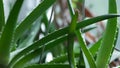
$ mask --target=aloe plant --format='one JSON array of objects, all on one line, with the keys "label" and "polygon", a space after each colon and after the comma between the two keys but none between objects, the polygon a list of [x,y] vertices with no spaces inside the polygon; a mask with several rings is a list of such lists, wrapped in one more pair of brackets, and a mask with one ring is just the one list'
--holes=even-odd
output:
[{"label": "aloe plant", "polygon": [[[115,35],[116,37],[117,29],[117,18],[112,18],[114,19],[109,19],[107,25],[106,30],[104,34],[100,49],[98,55],[96,62],[98,67],[99,68],[103,67],[104,68],[106,67],[108,62],[109,62],[110,59],[109,59],[111,55],[112,51],[114,47],[115,37],[116,39]],[[115,0],[113,1],[114,0],[109,0],[109,13],[117,13],[116,1]],[[106,59],[104,61],[100,59],[102,58],[100,57],[104,57]],[[103,65],[101,67],[101,64],[105,64]]]},{"label": "aloe plant", "polygon": [[[72,0],[67,0],[67,2],[69,9],[71,20],[70,24],[65,27],[59,28],[60,29],[55,28],[55,24],[48,19],[46,15],[47,15],[47,10],[57,2],[57,0],[44,0],[34,9],[31,12],[24,20],[19,23],[17,22],[21,9],[23,7],[24,0],[16,0],[15,4],[14,5],[10,11],[8,18],[6,20],[4,9],[4,5],[3,0],[0,0],[0,67],[5,68],[41,68],[62,68],[60,67],[67,68],[78,68],[83,66],[85,64],[79,64],[76,62],[81,62],[84,60],[80,61],[80,60],[81,59],[79,55],[80,55],[87,59],[90,68],[104,68],[108,67],[109,62],[112,51],[114,48],[114,42],[116,35],[117,23],[117,19],[120,15],[117,15],[116,1],[114,0],[109,0],[109,14],[95,17],[88,19],[83,19],[80,21],[78,21],[79,12],[75,12],[72,4]],[[80,30],[85,27],[106,19],[108,19],[108,23],[104,34],[101,39],[92,46],[93,47],[88,48],[85,40],[82,36],[82,32],[78,30]],[[41,23],[45,23],[45,28],[49,28],[49,32],[47,29],[47,35],[44,35],[44,37],[40,39],[38,38],[40,33],[45,34],[45,32],[41,30]],[[76,42],[73,38],[78,38],[77,42],[79,43],[80,47],[79,49],[81,52],[75,54],[74,49],[74,42]],[[47,63],[45,60],[47,52],[52,52],[50,53],[54,54],[54,59],[51,61]],[[106,60],[103,60],[102,56],[106,58]],[[88,31],[95,28],[91,28],[86,31]],[[64,51],[63,54],[60,50]],[[58,49],[56,49],[58,47],[62,47]],[[97,55],[97,56],[95,60],[95,55]],[[40,60],[43,63],[39,63]],[[59,53],[60,54],[56,54],[55,52]],[[115,13],[116,14],[111,14],[111,13]],[[83,17],[85,17],[84,15],[83,13]],[[83,3],[80,1],[79,1],[79,2]],[[44,51],[43,49],[44,46]],[[55,49],[57,50],[56,52]],[[78,60],[75,59],[79,59],[79,60]],[[69,62],[67,63],[64,62]]]}]

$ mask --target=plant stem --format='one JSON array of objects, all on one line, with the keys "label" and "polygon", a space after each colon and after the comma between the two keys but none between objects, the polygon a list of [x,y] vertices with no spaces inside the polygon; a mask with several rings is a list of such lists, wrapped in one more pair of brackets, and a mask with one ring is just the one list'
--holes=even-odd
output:
[{"label": "plant stem", "polygon": [[69,8],[70,13],[72,20],[70,24],[68,35],[68,39],[67,43],[68,43],[67,47],[68,55],[68,60],[71,68],[76,68],[74,57],[73,44],[74,46],[74,35],[73,37],[74,33],[75,30],[78,17],[78,13],[74,13],[74,10],[73,9],[71,0],[67,0],[67,1]]}]

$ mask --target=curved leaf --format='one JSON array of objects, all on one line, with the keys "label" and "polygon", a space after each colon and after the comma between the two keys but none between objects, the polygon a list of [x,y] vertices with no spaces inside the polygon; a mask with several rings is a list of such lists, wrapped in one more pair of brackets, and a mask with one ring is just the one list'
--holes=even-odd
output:
[{"label": "curved leaf", "polygon": [[0,33],[5,24],[4,13],[3,0],[0,0]]},{"label": "curved leaf", "polygon": [[89,50],[94,57],[97,52],[98,52],[102,39],[99,39],[96,43],[92,45],[93,46],[89,48]]},{"label": "curved leaf", "polygon": [[76,31],[76,35],[78,39],[79,43],[80,46],[86,57],[89,64],[90,68],[96,68],[96,64],[94,59],[92,55],[88,49],[84,41],[80,32],[78,31]]},{"label": "curved leaf", "polygon": [[70,68],[68,64],[35,64],[37,65],[32,65],[24,68]]},{"label": "curved leaf", "polygon": [[[59,56],[55,58],[51,61],[50,60],[49,64],[56,63],[65,63],[63,62],[67,61],[68,58],[66,54]],[[75,58],[79,57],[79,53],[75,53]]]},{"label": "curved leaf", "polygon": [[15,32],[14,36],[15,35],[14,39],[15,37],[15,41],[24,33],[27,28],[28,30],[28,26],[29,28],[35,20],[39,17],[41,16],[39,15],[42,15],[53,3],[57,0],[45,0],[37,6],[30,14],[26,17],[16,29]]},{"label": "curved leaf", "polygon": [[2,63],[3,64],[7,64],[9,59],[10,49],[10,44],[11,44],[14,31],[14,30],[17,20],[20,10],[21,6],[22,6],[23,0],[17,0],[12,10],[11,11],[6,24],[2,33],[0,40],[0,65]]},{"label": "curved leaf", "polygon": [[[13,67],[13,64],[15,68],[19,68],[20,67],[21,68],[21,66],[24,66],[26,62],[26,63],[29,62],[31,59],[35,58],[36,56],[39,56],[42,51],[42,48],[44,46],[43,44],[43,45],[36,49],[36,50],[26,55],[24,57],[20,58],[21,55],[22,55],[22,53],[20,53],[10,63],[9,65],[10,67]],[[46,46],[45,51],[49,50],[50,48],[55,47],[55,46],[60,43],[63,42],[67,39],[67,36],[64,36],[60,38],[53,41],[52,41],[44,45]],[[34,44],[34,45],[36,45]],[[56,45],[55,44],[56,44]],[[20,59],[19,59],[20,58]],[[15,65],[14,65],[15,64]]]},{"label": "curved leaf", "polygon": [[[45,37],[35,42],[31,45],[22,50],[21,52],[17,53],[18,54],[14,56],[12,60],[11,60],[9,65],[14,64],[15,60],[16,62],[17,60],[18,59],[24,55],[25,55],[30,52],[37,49],[38,48],[42,45],[43,45],[55,39],[67,34],[68,32],[68,30],[69,26],[64,28],[63,28],[56,31],[52,33],[51,33]],[[77,23],[77,28],[76,29],[82,28],[89,25],[97,22],[103,20],[116,17],[120,16],[118,15],[102,15],[104,16],[100,16],[89,19],[82,21],[79,23]],[[85,23],[87,24],[84,24]],[[66,37],[66,36],[65,35],[65,37]]]},{"label": "curved leaf", "polygon": [[[108,63],[110,59],[110,57],[112,53],[114,47],[115,37],[116,39],[117,25],[117,18],[112,18],[114,19],[109,19],[106,27],[106,31],[105,31],[101,45],[99,51],[97,55],[97,61],[96,59],[97,68],[107,68],[108,67]],[[117,13],[116,0],[109,0],[109,13]],[[103,58],[104,56],[104,60],[102,60]]]}]

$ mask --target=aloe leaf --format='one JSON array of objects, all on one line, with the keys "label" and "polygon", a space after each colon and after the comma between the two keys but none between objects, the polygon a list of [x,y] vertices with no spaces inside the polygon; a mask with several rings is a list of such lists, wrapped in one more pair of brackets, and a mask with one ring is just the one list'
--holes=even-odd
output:
[{"label": "aloe leaf", "polygon": [[14,31],[14,30],[18,16],[18,15],[20,11],[21,6],[23,2],[23,0],[17,0],[12,10],[11,11],[6,24],[2,33],[0,40],[0,64],[6,64],[4,65],[8,64],[9,57],[10,51],[10,44],[11,44]]},{"label": "aloe leaf", "polygon": [[24,68],[70,68],[68,64],[35,64],[37,65],[32,65]]},{"label": "aloe leaf", "polygon": [[[9,67],[14,68],[21,68],[27,66],[25,65],[29,65],[32,64],[31,60],[38,56],[40,53],[41,50],[42,52],[42,49],[39,49],[35,50],[36,51],[29,53],[31,54],[26,55],[20,59],[18,59],[16,63],[14,65],[10,65]],[[35,63],[35,62],[34,61],[34,63]]]},{"label": "aloe leaf", "polygon": [[14,62],[16,62],[13,66],[12,64],[8,66],[11,68],[22,68],[26,66],[27,65],[31,64],[31,60],[38,56],[42,50],[41,48],[39,49],[38,49],[34,51],[27,55],[26,55],[20,59],[16,59],[18,60]]},{"label": "aloe leaf", "polygon": [[[106,27],[106,31],[105,31],[101,45],[98,53],[96,62],[97,66],[97,68],[107,68],[108,66],[108,62],[109,64],[110,57],[112,53],[113,47],[114,49],[114,44],[116,35],[117,25],[117,18],[112,18],[114,19],[109,19]],[[109,13],[117,13],[116,0],[109,0]],[[104,56],[104,60],[102,60],[103,58]]]},{"label": "aloe leaf", "polygon": [[[67,35],[68,31],[69,26],[64,28],[63,28],[51,33],[45,37],[35,42],[31,45],[27,47],[18,53],[16,53],[18,54],[14,56],[12,60],[11,60],[9,65],[14,64],[15,60],[16,62],[17,60],[18,59],[24,55],[25,55],[30,52],[37,49],[38,48],[42,45],[46,44],[46,42],[49,42],[64,35],[65,35],[66,38],[66,33]],[[120,15],[102,15],[104,16],[100,16],[86,20],[82,21],[79,23],[77,23],[77,28],[76,29],[82,28],[89,25],[97,22],[103,20],[115,17],[118,17]],[[96,19],[97,19],[97,20],[96,21]],[[84,24],[85,23],[87,24]],[[51,47],[52,47],[52,46],[51,45]]]},{"label": "aloe leaf", "polygon": [[89,27],[91,28],[82,29],[81,32],[84,33],[85,33],[96,28],[97,27]]},{"label": "aloe leaf", "polygon": [[[67,61],[68,57],[67,58],[67,54],[65,54],[54,58],[53,60],[49,62],[49,64],[56,63],[65,63],[63,62]],[[77,53],[75,53],[75,58],[79,57],[79,54]]]},{"label": "aloe leaf", "polygon": [[71,17],[75,14],[74,11],[73,7],[72,6],[72,0],[67,0],[67,1],[69,8],[70,13]]},{"label": "aloe leaf", "polygon": [[0,0],[0,33],[5,24],[4,13],[4,11],[3,0]]},{"label": "aloe leaf", "polygon": [[89,50],[94,57],[97,52],[98,52],[101,42],[102,39],[99,39],[98,41],[89,48]]},{"label": "aloe leaf", "polygon": [[[14,39],[15,37],[15,41],[20,37],[22,37],[20,36],[24,33],[26,29],[28,29],[37,18],[41,16],[39,15],[42,15],[53,3],[57,0],[44,0],[43,2],[42,0],[42,4],[41,2],[29,15],[20,23],[22,24],[18,24],[20,25],[16,28],[14,36],[15,35]],[[29,24],[29,25],[28,26],[28,24]]]},{"label": "aloe leaf", "polygon": [[96,68],[96,64],[94,59],[87,47],[84,41],[80,32],[78,31],[76,31],[76,35],[78,39],[80,46],[86,57],[89,64],[90,68]]},{"label": "aloe leaf", "polygon": [[[29,61],[39,55],[42,51],[42,47],[45,46],[46,46],[45,51],[49,50],[50,49],[52,48],[50,47],[55,47],[56,45],[54,44],[58,44],[65,41],[67,38],[67,36],[63,36],[63,37],[57,39],[46,44],[41,46],[34,51],[32,52],[27,55],[25,55],[22,59],[18,59],[22,56],[23,53],[24,55],[24,51],[19,53],[20,54],[16,55],[15,59],[14,57],[13,59],[10,63],[9,66],[12,67],[13,67],[13,65],[18,68],[19,67],[25,65],[25,63],[29,62]],[[37,45],[38,45],[42,45],[38,43]],[[36,45],[37,44],[34,44],[32,45]]]},{"label": "aloe leaf", "polygon": [[23,40],[22,38],[23,41],[21,42],[17,48],[18,49],[20,49],[28,46],[28,45],[32,44],[34,40],[36,35],[40,28],[40,23],[38,22],[36,22],[30,30],[32,32],[30,32],[28,37]]},{"label": "aloe leaf", "polygon": [[13,59],[11,60],[10,65],[14,63],[12,62],[14,62],[21,57],[26,54],[32,51],[32,50],[36,50],[38,48],[42,45],[43,45],[47,44],[45,43],[48,42],[59,37],[61,34],[62,33],[60,32],[64,33],[64,31],[59,31],[61,32],[58,31],[55,32],[55,33],[51,35],[51,34],[48,35],[40,40],[39,40],[35,42],[31,45],[27,47],[20,52],[16,55],[15,55]]},{"label": "aloe leaf", "polygon": [[120,15],[112,14],[108,14],[110,15],[103,15],[91,18],[91,19],[84,20],[80,22],[77,24],[76,29],[77,29],[88,26],[89,25],[90,25],[103,20],[112,18],[116,17],[120,17]]},{"label": "aloe leaf", "polygon": [[63,62],[67,61],[68,58],[67,55],[63,55],[59,56],[55,58],[51,61],[50,60],[49,64],[56,63],[65,63]]}]

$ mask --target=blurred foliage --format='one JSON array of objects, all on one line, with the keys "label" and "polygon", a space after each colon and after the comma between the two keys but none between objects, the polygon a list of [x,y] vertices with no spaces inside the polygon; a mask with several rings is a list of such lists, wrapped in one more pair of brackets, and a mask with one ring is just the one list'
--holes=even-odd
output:
[{"label": "blurred foliage", "polygon": [[[84,68],[88,67],[93,68],[104,68],[108,67],[110,62],[109,62],[112,52],[114,48],[113,43],[111,43],[115,41],[116,33],[115,33],[117,24],[113,23],[111,22],[115,22],[117,23],[117,19],[120,15],[117,15],[117,10],[116,5],[116,1],[110,2],[112,0],[109,0],[109,7],[111,4],[115,6],[114,7],[110,7],[109,10],[109,14],[95,17],[85,5],[85,0],[41,0],[31,1],[32,4],[33,2],[34,7],[28,7],[24,9],[22,9],[28,5],[29,5],[29,1],[19,0],[9,2],[10,6],[8,7],[10,12],[8,18],[5,16],[6,12],[4,10],[4,0],[0,0],[0,68],[41,68],[72,68]],[[110,20],[107,21],[111,24],[107,25],[107,30],[104,25],[104,23],[100,21],[108,19]],[[51,53],[52,55],[51,61],[46,60],[48,56],[48,53]],[[110,25],[114,25],[114,28],[110,28],[113,27],[108,25]],[[106,61],[104,61],[103,56],[105,57]],[[108,36],[112,36],[109,40]],[[23,19],[20,18],[24,15]],[[27,10],[31,10],[29,11],[27,13]],[[112,13],[116,13],[116,14],[110,14]],[[106,31],[104,35],[104,30]],[[101,63],[104,62],[104,65]],[[110,31],[114,31],[113,33]],[[106,44],[111,44],[107,47],[109,45]],[[107,52],[102,52],[105,51]]]}]

